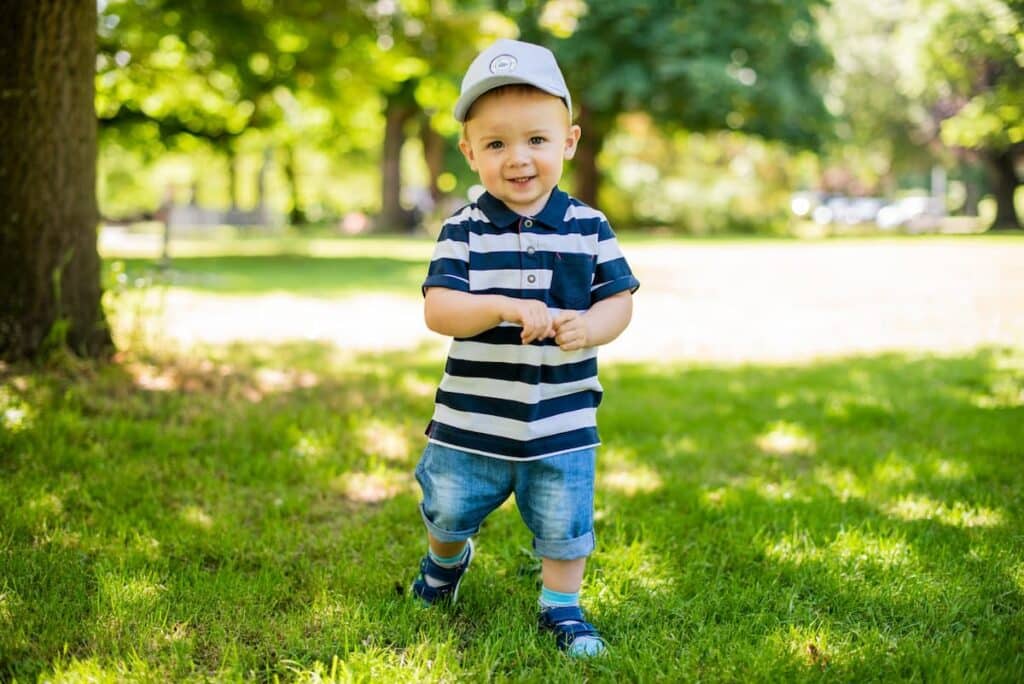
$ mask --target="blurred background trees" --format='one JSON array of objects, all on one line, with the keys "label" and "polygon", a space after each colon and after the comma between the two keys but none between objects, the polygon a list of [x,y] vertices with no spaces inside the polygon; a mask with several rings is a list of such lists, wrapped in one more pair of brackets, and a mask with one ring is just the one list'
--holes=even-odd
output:
[{"label": "blurred background trees", "polygon": [[457,154],[458,128],[450,115],[462,72],[475,53],[497,37],[520,37],[546,44],[557,53],[573,91],[584,134],[569,190],[610,212],[623,226],[666,225],[675,232],[784,231],[792,227],[787,198],[794,191],[889,196],[931,189],[936,168],[951,179],[948,209],[975,214],[980,197],[991,195],[993,227],[1019,226],[1013,203],[1022,139],[1021,3],[995,0],[765,1],[719,4],[697,0],[493,0],[386,0],[340,3],[312,0],[108,0],[100,4],[97,109],[101,124],[101,206],[108,217],[151,213],[165,197],[219,206],[268,204],[296,225],[332,222],[353,211],[368,214],[379,231],[409,231],[424,217],[461,202],[474,179]]},{"label": "blurred background trees", "polygon": [[[105,223],[168,219],[176,206],[211,212],[206,221],[350,233],[428,231],[465,199],[476,179],[457,152],[459,127],[450,115],[463,71],[475,53],[499,37],[520,37],[548,45],[558,55],[573,93],[584,137],[565,186],[608,213],[618,228],[678,233],[801,233],[813,222],[840,225],[867,220],[884,228],[945,229],[947,213],[981,217],[957,224],[960,229],[1019,229],[1020,171],[1024,133],[1024,0],[750,0],[739,4],[692,0],[100,0],[87,15],[71,0],[11,4],[3,59],[2,162],[6,215],[0,227],[8,273],[33,273],[6,286],[0,347],[34,349],[48,338],[75,339],[84,351],[110,347],[98,310],[96,208]],[[930,220],[915,226],[893,206],[908,194]]]}]

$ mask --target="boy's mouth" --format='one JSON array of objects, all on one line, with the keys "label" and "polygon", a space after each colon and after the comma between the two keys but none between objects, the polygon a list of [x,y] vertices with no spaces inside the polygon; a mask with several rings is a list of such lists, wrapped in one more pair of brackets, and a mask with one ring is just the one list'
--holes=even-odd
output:
[{"label": "boy's mouth", "polygon": [[535,178],[535,176],[522,176],[506,179],[509,182],[519,185],[524,185],[526,184]]}]

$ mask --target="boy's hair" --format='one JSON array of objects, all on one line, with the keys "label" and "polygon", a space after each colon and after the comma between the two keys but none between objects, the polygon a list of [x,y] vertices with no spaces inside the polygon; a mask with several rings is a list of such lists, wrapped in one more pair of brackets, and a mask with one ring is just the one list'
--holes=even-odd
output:
[{"label": "boy's hair", "polygon": [[[463,131],[465,131],[465,126],[473,117],[474,109],[477,103],[489,96],[511,94],[518,94],[522,95],[531,94],[539,94],[553,97],[557,97],[535,86],[523,83],[511,83],[496,87],[480,95],[469,107],[466,111],[465,118],[463,125]],[[564,99],[558,98],[560,100],[564,103]]]}]

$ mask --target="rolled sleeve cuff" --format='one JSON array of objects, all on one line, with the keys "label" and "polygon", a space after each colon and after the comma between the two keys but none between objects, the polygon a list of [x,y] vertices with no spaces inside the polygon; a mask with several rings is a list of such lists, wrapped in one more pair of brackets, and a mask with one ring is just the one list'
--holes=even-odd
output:
[{"label": "rolled sleeve cuff", "polygon": [[594,303],[608,298],[621,292],[628,291],[632,293],[636,291],[640,285],[639,281],[632,275],[628,275],[603,283],[591,292],[591,302]]},{"label": "rolled sleeve cuff", "polygon": [[421,286],[421,293],[425,296],[427,288],[434,287],[440,287],[465,292],[469,292],[470,290],[468,281],[455,276],[440,274],[428,276]]}]

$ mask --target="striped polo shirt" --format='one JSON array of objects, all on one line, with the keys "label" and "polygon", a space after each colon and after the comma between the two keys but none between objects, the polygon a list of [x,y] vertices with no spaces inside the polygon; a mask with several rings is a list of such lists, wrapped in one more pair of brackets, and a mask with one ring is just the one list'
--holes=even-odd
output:
[{"label": "striped polo shirt", "polygon": [[[435,411],[426,432],[432,442],[483,455],[512,460],[530,460],[599,445],[595,414],[603,393],[598,377],[596,346],[566,353],[551,338],[522,345],[519,325],[504,323],[472,337],[453,339],[435,401]],[[448,218],[442,227],[423,288],[441,287],[477,294],[494,294],[545,301],[553,318],[564,310],[586,311],[595,303],[622,291],[635,291],[639,286],[604,215],[555,188],[544,209],[534,217],[521,217],[487,192]]]}]

